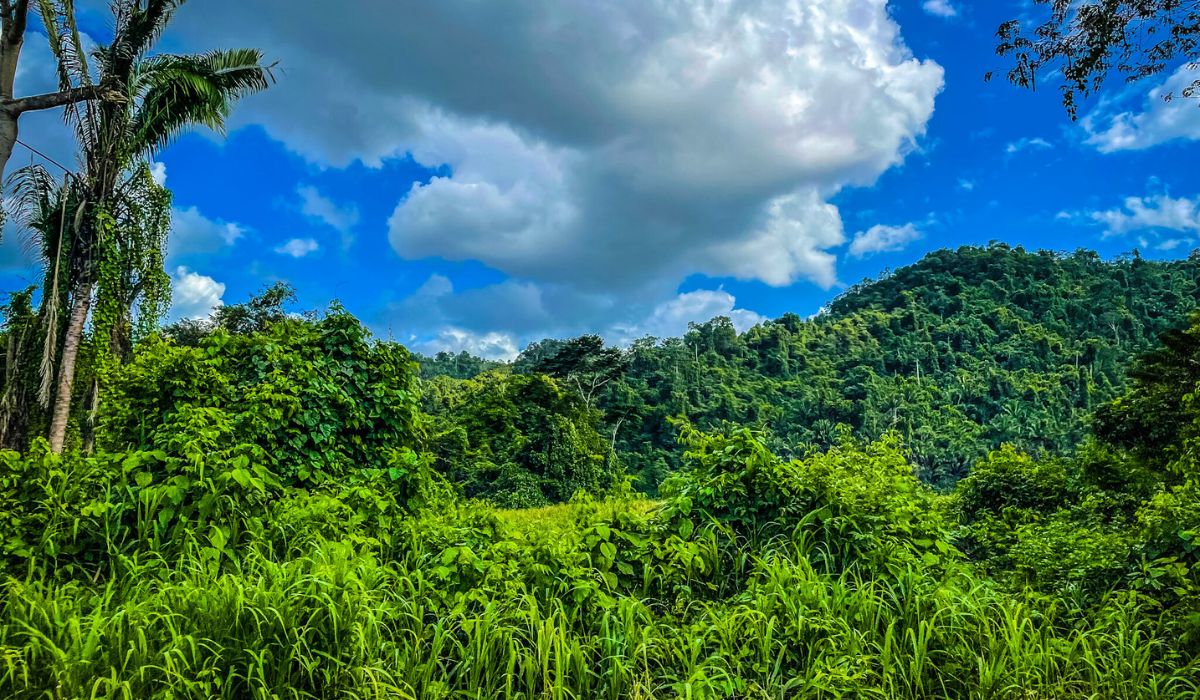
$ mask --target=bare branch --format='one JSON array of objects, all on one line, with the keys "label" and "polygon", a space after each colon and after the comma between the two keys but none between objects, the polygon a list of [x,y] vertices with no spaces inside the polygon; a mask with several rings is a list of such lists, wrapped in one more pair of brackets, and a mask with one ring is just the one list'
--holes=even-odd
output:
[{"label": "bare branch", "polygon": [[19,114],[29,111],[37,111],[75,104],[86,101],[100,99],[108,102],[121,103],[127,99],[124,95],[117,91],[94,85],[77,87],[66,90],[10,100],[3,103],[0,107],[13,114]]}]

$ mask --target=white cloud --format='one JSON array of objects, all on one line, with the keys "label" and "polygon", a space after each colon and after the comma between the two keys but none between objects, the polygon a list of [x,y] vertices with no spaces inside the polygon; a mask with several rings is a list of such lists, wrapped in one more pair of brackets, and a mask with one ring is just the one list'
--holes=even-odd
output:
[{"label": "white cloud", "polygon": [[[1083,120],[1083,125],[1089,136],[1087,143],[1106,153],[1129,150],[1140,150],[1178,139],[1192,140],[1200,138],[1200,111],[1194,98],[1186,98],[1181,95],[1200,75],[1196,69],[1185,65],[1180,68],[1161,85],[1148,92],[1142,112],[1126,111],[1107,115],[1107,108],[1102,106]],[[1168,102],[1162,98],[1169,93],[1176,98]]]},{"label": "white cloud", "polygon": [[172,275],[172,307],[170,316],[174,319],[199,319],[206,318],[218,307],[222,305],[226,285],[217,281],[211,277],[197,273],[184,266],[178,266]]},{"label": "white cloud", "polygon": [[1184,238],[1170,238],[1158,242],[1153,246],[1158,250],[1168,252],[1183,247],[1194,245],[1194,239]]},{"label": "white cloud", "polygon": [[896,252],[904,249],[908,244],[921,239],[923,235],[913,223],[898,227],[882,225],[876,225],[867,230],[856,233],[851,243],[848,251],[851,256],[861,258],[884,252]]},{"label": "white cloud", "polygon": [[[409,327],[409,345],[420,352],[433,353],[441,350],[478,352],[481,347],[490,348],[488,357],[499,358],[531,341],[547,337],[568,337],[587,332],[597,332],[611,342],[624,345],[644,336],[669,337],[686,333],[690,322],[702,323],[719,316],[729,317],[740,332],[766,320],[763,316],[737,305],[735,297],[723,289],[693,291],[677,294],[657,304],[635,303],[615,304],[605,295],[585,294],[564,286],[545,286],[514,280],[457,293],[448,277],[434,274],[408,298],[393,306],[385,325],[417,318],[422,323]],[[498,320],[503,320],[505,331],[497,331]]]},{"label": "white cloud", "polygon": [[294,258],[302,258],[319,250],[320,246],[317,241],[311,238],[294,238],[279,246],[274,249],[276,253],[290,256]]},{"label": "white cloud", "polygon": [[1195,246],[1200,235],[1200,196],[1191,198],[1184,197],[1176,198],[1164,194],[1141,197],[1129,197],[1124,200],[1123,206],[1106,210],[1084,211],[1064,211],[1057,214],[1058,219],[1085,225],[1099,226],[1103,228],[1102,237],[1106,239],[1135,235],[1134,243],[1143,248],[1151,248],[1165,252],[1188,246]]},{"label": "white cloud", "polygon": [[168,255],[172,258],[193,255],[209,255],[221,252],[234,244],[246,235],[246,229],[239,224],[210,219],[194,207],[172,209],[172,228],[168,241]]},{"label": "white cloud", "polygon": [[517,357],[519,350],[515,339],[509,334],[497,332],[476,333],[462,329],[448,327],[440,330],[434,338],[408,343],[413,350],[429,356],[442,351],[456,352],[465,351],[476,356],[491,360],[510,361]]},{"label": "white cloud", "polygon": [[321,193],[313,186],[302,185],[296,190],[301,198],[301,210],[304,215],[322,222],[340,233],[347,234],[359,223],[360,215],[356,205],[339,205]]},{"label": "white cloud", "polygon": [[1105,227],[1104,237],[1110,237],[1150,230],[1162,230],[1180,232],[1188,231],[1200,233],[1200,199],[1173,198],[1168,195],[1154,195],[1145,197],[1127,197],[1122,208],[1086,213],[1087,218]]},{"label": "white cloud", "polygon": [[167,168],[165,163],[154,161],[150,163],[151,175],[155,183],[161,187],[165,187],[167,179]]},{"label": "white cloud", "polygon": [[1032,138],[1021,138],[1015,141],[1008,143],[1005,150],[1008,155],[1013,155],[1025,150],[1044,150],[1053,148],[1053,144],[1041,137],[1036,137]]},{"label": "white cloud", "polygon": [[922,7],[925,13],[936,16],[946,18],[951,18],[958,15],[958,10],[947,0],[923,0]]},{"label": "white cloud", "polygon": [[975,181],[969,179],[961,178],[958,181],[958,186],[961,190],[969,192],[973,191],[976,188],[977,184]]},{"label": "white cloud", "polygon": [[[183,7],[176,27],[198,45],[255,45],[288,67],[286,80],[238,108],[236,120],[263,124],[267,131],[319,166],[341,167],[358,160],[372,168],[409,153],[427,167],[447,166],[448,175],[411,188],[405,183],[389,225],[390,243],[402,257],[475,260],[544,289],[560,284],[576,296],[594,294],[663,301],[685,277],[697,273],[760,280],[776,286],[807,280],[826,287],[837,281],[833,249],[844,242],[839,213],[828,200],[844,187],[869,184],[903,159],[926,129],[944,75],[939,65],[912,57],[883,0],[749,0],[683,4],[622,0],[596,4],[538,0],[513,5],[459,0],[398,5],[384,0],[345,3],[332,15],[320,3],[213,1]],[[310,49],[318,27],[322,44],[339,46],[337,55],[317,56]],[[444,50],[455,43],[472,46],[469,52]]]},{"label": "white cloud", "polygon": [[648,317],[634,324],[618,324],[607,332],[608,337],[615,342],[626,344],[641,337],[650,336],[661,338],[681,336],[687,332],[691,322],[702,323],[719,316],[729,317],[738,331],[743,332],[767,319],[750,310],[736,308],[736,298],[724,290],[697,290],[680,294],[675,298],[656,306]]}]

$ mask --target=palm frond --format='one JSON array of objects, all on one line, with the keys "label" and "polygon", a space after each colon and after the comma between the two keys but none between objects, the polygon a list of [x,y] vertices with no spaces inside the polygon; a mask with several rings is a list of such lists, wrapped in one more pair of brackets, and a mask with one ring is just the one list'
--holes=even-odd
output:
[{"label": "palm frond", "polygon": [[262,65],[263,53],[252,49],[234,49],[187,56],[163,55],[147,59],[139,77],[138,105],[128,132],[128,143],[132,152],[154,152],[166,146],[184,130],[192,125],[202,125],[221,133],[235,101],[268,88],[274,81],[272,67]]}]

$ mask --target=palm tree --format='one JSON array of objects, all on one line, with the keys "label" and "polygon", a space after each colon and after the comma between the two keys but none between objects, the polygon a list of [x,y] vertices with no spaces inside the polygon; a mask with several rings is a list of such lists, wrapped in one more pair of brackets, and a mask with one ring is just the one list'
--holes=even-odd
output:
[{"label": "palm tree", "polygon": [[[120,308],[136,283],[130,277],[131,269],[154,259],[155,235],[146,235],[138,226],[157,226],[169,208],[169,199],[155,198],[141,163],[186,130],[200,124],[220,132],[237,99],[267,88],[273,80],[271,67],[263,65],[262,53],[253,49],[218,50],[196,55],[149,54],[183,0],[117,0],[114,5],[114,40],[93,53],[99,80],[95,79],[83,52],[64,50],[58,52],[61,81],[86,85],[115,86],[128,99],[84,102],[68,107],[68,118],[75,128],[85,170],[67,181],[72,193],[63,197],[73,208],[66,237],[70,242],[63,265],[69,293],[68,311],[56,379],[49,437],[51,448],[58,453],[64,446],[79,351],[102,268],[126,277],[124,285],[101,285],[100,307],[106,312],[94,325],[109,328],[121,325]],[[73,34],[71,27],[48,24],[50,34],[61,37]],[[124,299],[104,295],[116,293],[123,286]],[[161,273],[161,243],[157,261]]]}]

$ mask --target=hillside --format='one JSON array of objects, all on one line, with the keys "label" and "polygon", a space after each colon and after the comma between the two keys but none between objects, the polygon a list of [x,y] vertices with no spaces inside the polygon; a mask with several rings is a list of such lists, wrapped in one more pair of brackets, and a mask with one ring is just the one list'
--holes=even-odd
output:
[{"label": "hillside", "polygon": [[[893,429],[899,433],[916,468],[930,483],[949,484],[966,474],[971,464],[1005,442],[1035,453],[1068,453],[1085,438],[1091,411],[1123,393],[1129,359],[1148,349],[1162,332],[1183,325],[1200,303],[1200,259],[1153,262],[1136,256],[1106,262],[1090,250],[1064,254],[995,245],[936,251],[913,265],[850,288],[813,319],[789,314],[739,335],[724,317],[696,326],[683,338],[639,340],[624,353],[624,370],[603,388],[596,400],[608,433],[617,427],[615,443],[622,461],[648,491],[679,465],[678,430],[669,419],[683,417],[702,430],[744,425],[762,432],[768,445],[781,454],[800,454],[834,444],[841,429],[871,440]],[[426,376],[456,366],[462,378],[496,366],[478,359],[446,354],[421,360]],[[513,365],[517,371],[536,371],[564,342],[549,340],[532,345]]]}]

